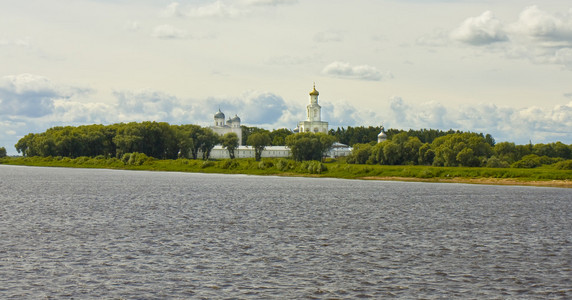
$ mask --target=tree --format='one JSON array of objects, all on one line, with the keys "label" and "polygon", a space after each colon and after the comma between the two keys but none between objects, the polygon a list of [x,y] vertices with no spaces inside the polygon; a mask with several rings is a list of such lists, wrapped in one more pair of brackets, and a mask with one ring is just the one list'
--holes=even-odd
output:
[{"label": "tree", "polygon": [[509,164],[511,164],[515,162],[518,154],[517,153],[515,144],[510,142],[503,142],[495,144],[494,149],[493,149],[496,154],[497,159],[507,162]]},{"label": "tree", "polygon": [[219,141],[219,136],[210,129],[208,128],[201,128],[201,134],[199,134],[197,139],[200,146],[199,146],[201,151],[202,151],[203,156],[203,160],[208,160],[210,156],[210,152]]},{"label": "tree", "polygon": [[336,137],[322,133],[303,132],[287,136],[285,143],[290,148],[293,158],[298,161],[311,160],[317,160],[321,161],[323,157],[331,147],[335,140]]},{"label": "tree", "polygon": [[351,154],[348,158],[347,161],[349,163],[364,164],[368,163],[369,160],[372,155],[372,150],[373,152],[372,146],[369,144],[354,144],[353,147]]},{"label": "tree", "polygon": [[439,166],[457,166],[460,164],[468,166],[479,166],[492,156],[493,152],[491,145],[490,145],[482,134],[470,133],[456,133],[436,138],[431,145],[435,155],[432,165]]},{"label": "tree", "polygon": [[265,129],[256,127],[250,127],[242,125],[241,127],[242,137],[242,141],[243,145],[247,145],[248,144],[247,140],[248,141],[249,136],[255,133],[265,133],[269,134],[269,131]]},{"label": "tree", "polygon": [[460,165],[468,167],[474,167],[479,166],[480,162],[479,161],[474,155],[474,151],[470,148],[464,148],[457,154],[456,159],[460,164]]},{"label": "tree", "polygon": [[227,149],[229,153],[229,157],[232,159],[236,158],[235,157],[234,151],[238,148],[239,144],[239,142],[237,134],[235,133],[229,132],[231,133],[227,133],[222,137],[221,142],[223,147]]},{"label": "tree", "polygon": [[0,158],[3,158],[7,156],[7,152],[5,147],[0,147]]},{"label": "tree", "polygon": [[433,162],[435,155],[434,151],[431,149],[430,144],[426,143],[419,148],[419,158],[418,160],[420,165],[429,165],[433,164]]},{"label": "tree", "polygon": [[247,140],[247,144],[252,146],[254,148],[255,152],[255,159],[256,161],[260,161],[262,152],[265,148],[267,146],[271,144],[271,142],[270,137],[268,133],[262,133],[258,132],[256,133],[250,134]]},{"label": "tree", "polygon": [[270,137],[272,141],[272,145],[275,146],[281,146],[285,145],[285,141],[286,137],[293,134],[294,133],[290,130],[285,128],[280,128],[282,129],[277,129],[270,132]]},{"label": "tree", "polygon": [[198,137],[202,131],[201,127],[197,125],[181,125],[179,126],[175,126],[175,132],[176,138],[178,142],[178,154],[180,157],[187,158],[197,159],[198,153],[200,148],[200,144],[198,140]]},{"label": "tree", "polygon": [[30,133],[20,139],[16,144],[15,147],[18,153],[22,153],[23,156],[32,156],[34,155],[30,155],[31,147],[32,142],[34,138],[34,133]]}]

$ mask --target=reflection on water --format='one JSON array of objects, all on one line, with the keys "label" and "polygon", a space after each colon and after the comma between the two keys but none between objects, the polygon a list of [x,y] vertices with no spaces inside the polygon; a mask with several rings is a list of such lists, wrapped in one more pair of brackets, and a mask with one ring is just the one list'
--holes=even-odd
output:
[{"label": "reflection on water", "polygon": [[47,168],[0,166],[0,298],[320,298],[504,298],[572,298],[572,191],[567,189],[320,179]]}]

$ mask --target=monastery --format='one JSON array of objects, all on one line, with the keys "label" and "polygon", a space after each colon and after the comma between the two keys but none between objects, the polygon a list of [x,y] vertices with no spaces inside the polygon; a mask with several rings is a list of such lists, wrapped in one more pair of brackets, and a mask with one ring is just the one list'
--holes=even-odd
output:
[{"label": "monastery", "polygon": [[[292,131],[295,133],[304,132],[323,133],[328,134],[328,122],[321,120],[321,107],[318,102],[319,93],[316,89],[314,84],[313,89],[309,94],[309,103],[306,107],[306,120],[298,122],[297,127]],[[236,115],[225,122],[225,114],[220,110],[214,114],[214,125],[209,127],[219,135],[223,135],[229,132],[235,132],[239,138],[239,145],[242,145],[242,133],[240,125],[241,119]],[[262,157],[290,157],[290,149],[285,146],[267,146],[262,153]],[[352,148],[339,143],[335,143],[326,155],[333,157],[348,156],[351,152]],[[254,158],[254,149],[250,146],[239,146],[235,151],[235,158]],[[210,157],[214,159],[222,159],[229,158],[228,150],[222,147],[222,145],[217,145],[212,149]],[[384,140],[386,134],[382,131],[378,137],[378,141]]]}]

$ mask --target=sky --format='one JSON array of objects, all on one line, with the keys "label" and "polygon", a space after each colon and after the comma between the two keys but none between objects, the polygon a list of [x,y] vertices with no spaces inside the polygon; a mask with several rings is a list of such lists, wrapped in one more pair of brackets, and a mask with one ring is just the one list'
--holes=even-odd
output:
[{"label": "sky", "polygon": [[314,82],[318,91],[323,120],[329,122],[331,128],[354,126],[381,126],[405,130],[427,128],[489,133],[499,142],[508,141],[520,144],[561,142],[572,145],[572,3],[562,0],[525,1],[419,0],[238,0],[232,1],[182,0],[177,2],[157,0],[3,0],[0,4],[0,147],[4,146],[10,155],[17,154],[13,144],[28,133],[38,133],[55,126],[151,121],[209,126],[219,108],[229,117],[239,115],[243,125],[269,129],[296,128],[297,122],[305,119],[305,110]]}]

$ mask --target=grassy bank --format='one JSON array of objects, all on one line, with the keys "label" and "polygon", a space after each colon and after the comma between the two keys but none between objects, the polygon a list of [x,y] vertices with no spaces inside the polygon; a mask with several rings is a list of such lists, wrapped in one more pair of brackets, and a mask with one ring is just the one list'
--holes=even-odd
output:
[{"label": "grassy bank", "polygon": [[459,182],[493,184],[512,184],[572,187],[572,170],[558,170],[548,166],[530,169],[502,168],[477,168],[455,167],[359,165],[346,163],[342,161],[332,161],[321,163],[316,161],[306,162],[298,162],[287,159],[264,159],[259,162],[252,159],[244,159],[209,161],[182,159],[172,160],[159,160],[146,157],[124,161],[114,158],[95,157],[97,158],[82,157],[74,159],[58,157],[7,157],[0,160],[2,164],[34,166],[85,168],[101,168],[135,170],[144,170],[211,173],[265,175],[300,176],[327,177],[353,179],[372,179],[418,181],[447,182]]}]

